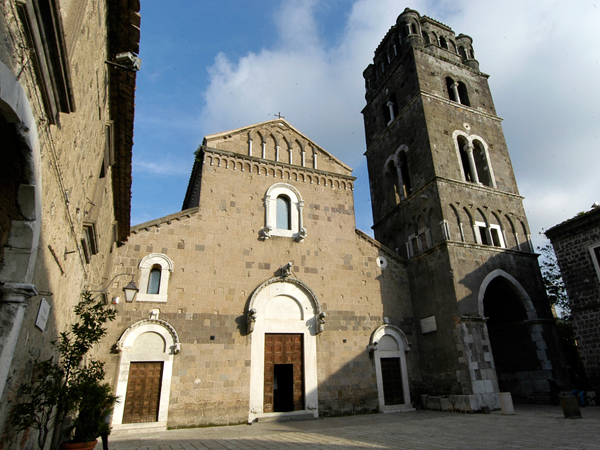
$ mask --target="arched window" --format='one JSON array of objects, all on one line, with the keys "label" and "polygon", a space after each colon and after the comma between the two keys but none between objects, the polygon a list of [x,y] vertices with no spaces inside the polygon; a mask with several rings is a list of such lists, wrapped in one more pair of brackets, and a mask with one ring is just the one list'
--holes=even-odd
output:
[{"label": "arched window", "polygon": [[457,93],[457,91],[455,88],[455,83],[453,79],[449,77],[446,77],[446,83],[448,95],[448,98],[452,101],[457,102],[459,101]]},{"label": "arched window", "polygon": [[395,190],[395,200],[394,205],[408,197],[412,192],[412,188],[410,180],[406,153],[408,152],[408,147],[403,144],[398,149],[394,155],[389,156],[384,166],[384,173],[386,174],[386,178],[394,180],[392,184]]},{"label": "arched window", "polygon": [[429,35],[426,31],[422,30],[422,36],[424,40],[425,44],[426,45],[432,44],[431,43],[431,41]]},{"label": "arched window", "polygon": [[412,189],[409,175],[407,159],[405,150],[404,152],[400,152],[397,159],[400,166],[401,174],[401,180],[402,184],[400,187],[405,198],[409,196],[412,192]]},{"label": "arched window", "polygon": [[441,47],[445,49],[448,49],[448,47],[446,39],[442,36],[440,36],[439,41],[440,48]]},{"label": "arched window", "polygon": [[290,200],[287,196],[283,195],[278,195],[276,202],[276,228],[284,230],[290,230],[291,228]]},{"label": "arched window", "polygon": [[139,265],[140,273],[140,283],[141,289],[136,297],[136,301],[157,302],[167,302],[168,296],[168,287],[170,274],[173,270],[173,263],[166,255],[158,253],[153,253],[143,258]]},{"label": "arched window", "polygon": [[458,93],[459,97],[457,101],[462,104],[470,107],[470,103],[467,91],[466,85],[462,82],[458,82],[457,85]]},{"label": "arched window", "polygon": [[478,136],[474,135],[467,135],[464,131],[456,130],[453,135],[464,181],[470,182],[495,188],[497,187],[492,167],[490,162],[487,144]]},{"label": "arched window", "polygon": [[480,141],[474,139],[473,144],[473,155],[475,162],[478,177],[481,184],[488,186],[493,187],[491,180],[490,174],[489,167],[484,146]]},{"label": "arched window", "polygon": [[469,99],[466,85],[462,82],[456,82],[450,77],[446,77],[446,85],[448,94],[448,98],[452,101],[468,106],[470,106],[470,102]]},{"label": "arched window", "polygon": [[161,271],[162,269],[160,265],[156,264],[152,268],[149,275],[148,285],[147,289],[147,293],[152,295],[159,294],[160,287]]},{"label": "arched window", "polygon": [[268,189],[264,199],[265,211],[265,227],[259,232],[262,239],[268,239],[274,236],[289,237],[299,241],[303,240],[307,234],[306,230],[303,226],[302,212],[303,210],[303,202],[298,191],[293,186],[286,183],[276,183]]}]

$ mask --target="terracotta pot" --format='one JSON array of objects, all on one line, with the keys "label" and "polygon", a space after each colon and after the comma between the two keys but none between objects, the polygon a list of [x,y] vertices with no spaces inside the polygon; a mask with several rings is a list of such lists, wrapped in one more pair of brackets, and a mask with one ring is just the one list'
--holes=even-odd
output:
[{"label": "terracotta pot", "polygon": [[77,443],[65,442],[61,443],[60,448],[63,450],[93,450],[98,442],[99,441],[95,440],[93,441],[82,443]]}]

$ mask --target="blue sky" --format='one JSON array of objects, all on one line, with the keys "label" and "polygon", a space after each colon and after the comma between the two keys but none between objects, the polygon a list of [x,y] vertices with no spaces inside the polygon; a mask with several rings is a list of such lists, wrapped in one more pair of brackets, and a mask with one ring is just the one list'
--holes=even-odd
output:
[{"label": "blue sky", "polygon": [[482,71],[491,75],[489,80],[498,114],[504,118],[503,128],[534,238],[542,228],[548,228],[586,209],[600,198],[600,125],[600,48],[596,29],[600,21],[600,4],[581,0],[506,0],[498,2],[476,0],[399,2],[395,0],[219,0],[142,0],[141,45],[142,70],[138,74],[134,139],[132,225],[180,211],[196,151],[204,136],[272,119],[279,110],[292,125],[354,169],[357,227],[371,234],[372,223],[361,111],[365,104],[362,71],[372,60],[374,50],[402,10],[408,6],[473,38],[475,52]]}]

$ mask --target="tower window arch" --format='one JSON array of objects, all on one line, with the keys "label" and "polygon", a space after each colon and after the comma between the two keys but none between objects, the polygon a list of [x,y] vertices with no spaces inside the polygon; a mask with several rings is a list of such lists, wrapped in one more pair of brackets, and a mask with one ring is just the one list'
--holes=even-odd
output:
[{"label": "tower window arch", "polygon": [[428,33],[426,31],[422,30],[422,36],[424,40],[426,46],[427,45],[431,44],[431,40]]},{"label": "tower window arch", "polygon": [[462,131],[456,130],[453,134],[458,159],[460,163],[461,173],[464,181],[496,188],[496,184],[493,170],[490,161],[488,147],[484,140],[480,137],[476,135],[468,135]]},{"label": "tower window arch", "polygon": [[286,183],[276,183],[268,189],[263,200],[265,208],[265,226],[260,232],[260,236],[264,241],[274,236],[293,238],[297,241],[300,241],[307,237],[307,232],[303,225],[303,220],[302,213],[304,204],[299,192],[293,186]]},{"label": "tower window arch", "polygon": [[459,102],[464,105],[469,106],[470,106],[470,103],[466,86],[463,82],[458,82],[457,85],[459,98],[458,101]]},{"label": "tower window arch", "polygon": [[441,48],[448,49],[448,45],[446,39],[442,36],[440,36],[439,40],[439,44]]},{"label": "tower window arch", "polygon": [[167,302],[168,298],[168,287],[170,275],[173,271],[173,263],[166,255],[159,253],[154,253],[144,257],[139,264],[140,274],[140,285],[142,288],[136,297],[136,301],[159,302]]},{"label": "tower window arch", "polygon": [[456,82],[455,80],[450,77],[446,77],[446,85],[448,94],[448,98],[452,101],[462,104],[466,106],[471,106],[466,85],[460,81]]},{"label": "tower window arch", "polygon": [[393,179],[395,178],[393,185],[394,185],[396,202],[394,204],[407,198],[412,192],[407,157],[408,147],[403,144],[397,150],[394,155],[390,155],[384,165],[384,172],[389,177]]}]

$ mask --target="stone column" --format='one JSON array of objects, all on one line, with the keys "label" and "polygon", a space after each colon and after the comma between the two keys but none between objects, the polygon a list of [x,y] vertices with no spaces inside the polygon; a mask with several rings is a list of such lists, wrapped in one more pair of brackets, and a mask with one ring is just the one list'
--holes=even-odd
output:
[{"label": "stone column", "polygon": [[39,295],[36,288],[33,284],[15,283],[6,283],[0,286],[0,391],[0,397],[2,396],[15,352],[19,335],[28,301],[32,296]]},{"label": "stone column", "polygon": [[442,229],[442,235],[445,241],[446,240],[451,240],[450,235],[449,227],[449,223],[447,220],[444,220],[440,221],[441,231]]},{"label": "stone column", "polygon": [[451,87],[451,88],[453,92],[457,103],[462,103],[460,97],[457,83],[453,83]]},{"label": "stone column", "polygon": [[406,198],[404,190],[403,177],[402,175],[401,164],[400,162],[397,162],[395,166],[396,167],[398,182],[399,184],[398,188],[400,196],[400,200],[404,200]]},{"label": "stone column", "polygon": [[262,142],[262,146],[261,157],[262,159],[266,159],[266,143],[264,142]]},{"label": "stone column", "polygon": [[394,104],[392,101],[389,101],[388,100],[387,105],[389,109],[390,119],[388,123],[388,124],[392,122],[393,121],[395,117],[394,110]]},{"label": "stone column", "polygon": [[250,139],[248,141],[248,156],[252,156],[252,145],[253,141],[254,140]]},{"label": "stone column", "polygon": [[468,142],[465,146],[464,149],[467,154],[471,171],[471,175],[474,183],[479,184],[479,180],[473,153],[474,151],[474,146],[472,142]]}]

